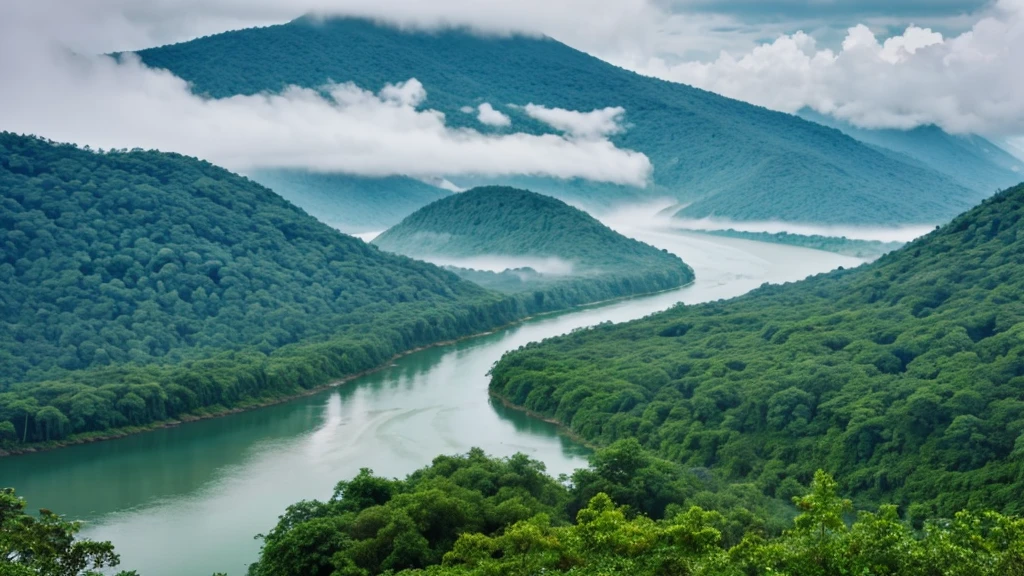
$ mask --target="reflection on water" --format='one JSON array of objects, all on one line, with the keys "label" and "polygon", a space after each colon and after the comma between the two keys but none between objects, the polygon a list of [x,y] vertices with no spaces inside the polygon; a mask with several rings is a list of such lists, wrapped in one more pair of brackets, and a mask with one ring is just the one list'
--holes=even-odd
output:
[{"label": "reflection on water", "polygon": [[122,556],[122,567],[149,576],[211,573],[218,570],[242,575],[259,550],[254,534],[268,530],[288,505],[303,499],[329,497],[336,482],[369,467],[386,476],[402,476],[430,462],[436,454],[464,452],[476,445],[491,454],[503,456],[523,452],[544,462],[552,474],[568,473],[585,463],[587,451],[547,424],[492,402],[487,393],[487,372],[504,352],[537,340],[606,321],[620,322],[652,314],[681,301],[691,303],[739,295],[766,282],[790,281],[839,266],[857,266],[856,259],[804,249],[705,236],[649,232],[633,234],[644,241],[679,254],[697,270],[698,282],[684,289],[538,319],[501,332],[404,357],[388,368],[337,388],[280,405],[113,441],[0,460],[0,485],[16,486],[32,507],[46,507],[87,522],[87,537],[112,540]]}]

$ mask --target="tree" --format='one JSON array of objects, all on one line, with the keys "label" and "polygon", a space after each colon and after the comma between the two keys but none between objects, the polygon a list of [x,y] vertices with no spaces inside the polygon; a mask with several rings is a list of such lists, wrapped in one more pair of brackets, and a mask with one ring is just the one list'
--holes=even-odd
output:
[{"label": "tree", "polygon": [[[100,542],[74,539],[81,527],[79,523],[66,521],[60,516],[48,510],[40,510],[38,517],[25,514],[25,501],[15,495],[14,489],[0,490],[0,574],[7,576],[68,576],[91,575],[104,568],[118,566],[119,558],[110,542]],[[121,572],[118,576],[131,576],[129,572]]]}]

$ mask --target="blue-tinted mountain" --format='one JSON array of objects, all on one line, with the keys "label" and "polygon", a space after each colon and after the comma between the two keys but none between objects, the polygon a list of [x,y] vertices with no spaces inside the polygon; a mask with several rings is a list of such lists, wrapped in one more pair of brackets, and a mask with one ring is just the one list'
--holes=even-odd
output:
[{"label": "blue-tinted mountain", "polygon": [[887,129],[863,129],[841,120],[809,110],[800,111],[800,117],[837,129],[859,141],[907,156],[925,166],[946,175],[969,189],[986,194],[1024,181],[1024,163],[986,138],[976,135],[952,135],[933,125],[921,126],[910,130]]},{"label": "blue-tinted mountain", "polygon": [[313,173],[301,170],[257,170],[247,175],[253,180],[273,190],[292,203],[329,225],[350,234],[378,232],[397,224],[401,219],[424,205],[449,195],[450,191],[411,178],[398,176],[379,178],[364,177],[342,174]]},{"label": "blue-tinted mountain", "polygon": [[[428,91],[426,106],[444,112],[452,126],[477,126],[474,116],[459,111],[462,107],[488,101],[513,118],[513,129],[535,133],[549,130],[508,104],[536,104],[578,110],[624,106],[629,130],[612,138],[617,145],[646,153],[654,164],[653,185],[626,196],[673,196],[689,205],[680,214],[689,217],[715,216],[748,220],[776,219],[805,222],[866,223],[939,222],[973,205],[980,195],[927,168],[892,157],[829,128],[676,83],[646,77],[616,67],[549,38],[486,37],[459,30],[436,32],[408,32],[358,19],[297,20],[287,24],[225,33],[139,53],[145,64],[169,70],[193,83],[195,92],[217,97],[279,90],[290,84],[317,88],[329,81],[350,82],[375,91],[387,84],[417,77]],[[577,183],[563,188],[554,181],[534,189],[593,204],[613,204],[624,195],[618,188]]]}]

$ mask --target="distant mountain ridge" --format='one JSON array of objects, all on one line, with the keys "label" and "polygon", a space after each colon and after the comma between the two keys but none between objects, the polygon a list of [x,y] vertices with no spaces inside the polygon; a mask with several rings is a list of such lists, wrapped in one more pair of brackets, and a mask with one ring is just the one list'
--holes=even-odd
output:
[{"label": "distant mountain ridge", "polygon": [[907,156],[927,167],[943,174],[972,190],[981,193],[990,193],[1024,181],[1024,162],[984,137],[972,134],[962,135],[952,135],[934,125],[922,126],[907,130],[891,129],[869,129],[859,128],[841,120],[809,110],[802,110],[799,116],[808,120],[837,129],[859,141]]},{"label": "distant mountain ridge", "polygon": [[680,84],[645,77],[611,65],[551,39],[514,37],[486,38],[463,31],[408,32],[357,19],[322,20],[299,19],[288,24],[231,32],[139,52],[146,65],[167,69],[191,82],[196,92],[218,97],[278,90],[289,84],[316,87],[329,81],[352,82],[373,91],[388,83],[418,78],[428,91],[425,106],[445,112],[449,125],[486,129],[461,108],[488,101],[513,119],[513,129],[537,133],[551,130],[508,104],[535,104],[584,111],[611,106],[625,107],[628,130],[612,138],[617,145],[647,154],[654,164],[653,184],[645,191],[546,179],[529,184],[539,192],[599,206],[638,198],[673,197],[689,204],[679,214],[697,218],[711,216],[740,220],[782,220],[798,222],[893,224],[942,222],[970,206],[982,196],[927,168],[892,157],[833,130],[792,116],[763,109]]}]

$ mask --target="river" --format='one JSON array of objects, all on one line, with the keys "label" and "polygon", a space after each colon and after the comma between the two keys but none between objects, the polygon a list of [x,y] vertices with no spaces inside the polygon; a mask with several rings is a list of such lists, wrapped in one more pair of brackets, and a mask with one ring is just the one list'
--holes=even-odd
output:
[{"label": "river", "polygon": [[553,426],[507,409],[489,399],[487,371],[504,353],[528,343],[606,321],[627,321],[665,309],[678,302],[695,303],[740,295],[766,282],[788,282],[841,266],[857,266],[860,260],[814,250],[692,234],[632,230],[632,236],[679,254],[697,271],[697,281],[689,288],[538,318],[497,333],[415,353],[378,372],[324,392],[271,407],[121,439],[0,460],[0,486],[15,486],[32,508],[45,507],[86,522],[85,537],[113,541],[122,558],[121,569],[137,569],[142,576],[207,576],[216,571],[241,576],[260,548],[253,535],[271,528],[287,506],[302,499],[329,498],[336,481],[352,477],[364,466],[386,476],[402,476],[429,463],[436,454],[465,452],[475,446],[500,457],[520,451],[544,462],[552,474],[566,473],[586,464],[587,450],[564,436]]}]

